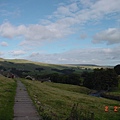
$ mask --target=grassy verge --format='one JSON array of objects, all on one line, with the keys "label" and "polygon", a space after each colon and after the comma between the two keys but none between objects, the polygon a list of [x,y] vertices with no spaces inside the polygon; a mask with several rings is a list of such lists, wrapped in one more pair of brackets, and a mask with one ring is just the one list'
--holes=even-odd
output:
[{"label": "grassy verge", "polygon": [[14,111],[13,112],[14,99],[16,87],[16,83],[13,79],[2,77],[4,76],[0,76],[0,120],[12,120],[13,118],[13,113]]},{"label": "grassy verge", "polygon": [[[87,93],[89,92],[89,89],[84,88],[79,86],[70,85],[66,85],[55,83],[41,83],[37,81],[22,80],[23,82],[26,86],[29,92],[29,93],[33,100],[41,116],[42,115],[44,119],[45,120],[65,120],[70,116],[72,109],[74,103],[78,103],[77,112],[78,110],[80,115],[81,113],[83,117],[84,115],[84,118],[89,114],[87,113],[93,112],[94,114],[94,120],[119,120],[120,116],[120,109],[116,112],[114,112],[114,106],[120,106],[120,103],[117,101],[101,98],[93,97],[86,94]],[[108,106],[108,112],[105,112],[105,106]],[[88,120],[89,119],[84,119],[86,120]]]}]

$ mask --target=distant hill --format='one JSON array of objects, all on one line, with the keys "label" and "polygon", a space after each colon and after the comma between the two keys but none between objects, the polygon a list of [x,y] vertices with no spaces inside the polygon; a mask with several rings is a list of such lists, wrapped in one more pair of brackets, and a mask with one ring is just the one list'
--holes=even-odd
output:
[{"label": "distant hill", "polygon": [[0,70],[9,71],[21,77],[24,77],[28,75],[35,76],[41,75],[54,73],[65,74],[75,73],[79,73],[79,74],[84,71],[82,68],[74,66],[61,65],[53,64],[49,64],[37,62],[30,61],[22,59],[2,59],[1,57],[0,62]]},{"label": "distant hill", "polygon": [[87,71],[89,70],[90,71],[96,68],[102,68],[101,66],[88,64],[61,64],[63,65],[57,64],[50,64],[38,62],[28,61],[30,60],[18,59],[6,59],[0,58],[0,70],[9,71],[21,77],[24,77],[28,75],[35,76],[50,74],[54,73],[65,74],[78,73],[78,74],[82,73],[82,72],[87,70]]},{"label": "distant hill", "polygon": [[4,61],[4,59],[2,58],[0,58],[0,61]]},{"label": "distant hill", "polygon": [[98,65],[92,64],[69,64],[67,65],[79,66],[95,66],[100,67]]},{"label": "distant hill", "polygon": [[70,66],[83,67],[88,68],[92,68],[90,69],[94,68],[92,69],[97,68],[113,68],[115,66],[103,66],[92,64],[68,64],[66,65]]}]

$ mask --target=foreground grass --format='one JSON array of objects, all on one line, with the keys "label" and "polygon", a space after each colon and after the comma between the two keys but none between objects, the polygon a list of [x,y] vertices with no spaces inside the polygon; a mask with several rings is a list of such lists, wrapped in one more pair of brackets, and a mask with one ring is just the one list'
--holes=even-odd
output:
[{"label": "foreground grass", "polygon": [[14,99],[16,87],[16,83],[13,79],[7,78],[4,77],[0,75],[0,120],[12,120],[13,118],[13,113],[14,111],[13,112]]},{"label": "foreground grass", "polygon": [[[69,116],[71,112],[72,107],[74,103],[78,103],[78,109],[84,116],[88,115],[86,114],[93,111],[95,120],[119,120],[120,118],[120,109],[116,112],[114,112],[114,106],[120,106],[120,103],[117,101],[101,98],[93,97],[86,94],[89,93],[89,89],[87,89],[83,87],[78,86],[61,84],[55,83],[43,83],[36,81],[22,80],[23,82],[26,86],[29,92],[29,93],[33,100],[41,116],[42,115],[44,119],[45,120],[66,120]],[[108,112],[105,112],[105,106],[107,106],[109,107]]]}]

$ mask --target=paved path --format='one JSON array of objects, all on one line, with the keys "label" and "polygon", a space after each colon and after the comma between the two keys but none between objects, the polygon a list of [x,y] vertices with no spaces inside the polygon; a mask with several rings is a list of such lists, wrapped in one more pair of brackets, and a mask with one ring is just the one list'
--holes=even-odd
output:
[{"label": "paved path", "polygon": [[37,111],[34,106],[32,101],[29,96],[23,83],[20,82],[22,81],[17,80],[17,85],[16,94],[14,108],[14,119],[12,120],[42,120],[40,116],[38,115]]}]

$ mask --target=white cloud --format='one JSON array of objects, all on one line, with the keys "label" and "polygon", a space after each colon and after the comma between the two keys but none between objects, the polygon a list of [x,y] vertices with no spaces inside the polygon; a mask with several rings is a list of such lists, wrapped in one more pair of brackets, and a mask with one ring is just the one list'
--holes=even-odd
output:
[{"label": "white cloud", "polygon": [[107,42],[107,44],[115,44],[120,43],[120,29],[116,28],[110,28],[106,30],[98,33],[94,36],[93,43],[96,43]]},{"label": "white cloud", "polygon": [[61,53],[47,54],[36,53],[32,53],[31,55],[27,57],[27,59],[35,61],[50,63],[57,64],[68,64],[72,63],[81,64],[90,64],[107,65],[115,65],[120,63],[120,54],[119,56],[120,51],[119,47],[111,48],[101,48],[85,49],[76,49]]},{"label": "white cloud", "polygon": [[22,50],[16,50],[11,52],[10,52],[13,56],[17,56],[24,55],[26,52]]},{"label": "white cloud", "polygon": [[120,12],[120,6],[119,8],[120,2],[120,0],[96,0],[98,1],[90,0],[82,0],[78,1],[75,1],[71,3],[65,5],[65,4],[58,6],[57,10],[50,16],[50,19],[46,20],[45,21],[44,25],[43,22],[38,24],[22,25],[15,26],[8,22],[6,22],[0,25],[0,36],[8,38],[12,38],[11,39],[15,37],[22,36],[23,40],[21,44],[23,44],[23,41],[27,43],[27,42],[31,42],[35,41],[36,43],[37,44],[46,40],[48,41],[50,40],[54,40],[65,37],[76,32],[77,28],[80,28],[80,25],[84,25],[86,22],[98,20],[105,16],[105,17],[110,14],[118,12]]},{"label": "white cloud", "polygon": [[0,45],[5,47],[8,46],[8,43],[3,41],[3,42],[0,43]]},{"label": "white cloud", "polygon": [[11,38],[13,38],[14,35],[16,35],[16,32],[14,27],[9,23],[3,23],[0,27],[0,35],[4,37]]},{"label": "white cloud", "polygon": [[[52,18],[56,17],[64,19],[65,18],[69,16],[70,17],[74,19],[74,24],[79,23],[84,23],[90,20],[92,20],[101,19],[104,15],[106,16],[108,14],[118,12],[120,11],[120,6],[119,8],[120,1],[118,0],[99,0],[95,1],[91,0],[79,0],[81,1],[74,2],[70,4],[65,6],[65,5],[58,7],[58,9],[54,13],[52,17]],[[76,9],[73,13],[73,10],[70,10],[70,6],[74,4],[76,7]]]},{"label": "white cloud", "polygon": [[8,22],[6,22],[0,25],[0,35],[7,38],[13,38],[17,36],[19,36],[25,34],[26,28],[24,25],[17,26],[17,27],[13,25]]},{"label": "white cloud", "polygon": [[69,34],[70,34],[71,31],[67,27],[65,24],[61,24],[60,22],[58,23],[54,23],[47,26],[45,26],[38,24],[26,26],[25,25],[15,26],[14,26],[8,22],[4,23],[0,26],[0,34],[2,37],[11,38],[11,39],[15,37],[22,36],[23,36],[26,41],[38,41],[38,42],[42,40],[51,40],[61,38]]},{"label": "white cloud", "polygon": [[60,5],[57,9],[53,14],[55,16],[61,18],[68,16],[72,16],[73,14],[74,13],[78,11],[79,9],[77,3],[74,2],[74,3],[67,5]]},{"label": "white cloud", "polygon": [[95,13],[95,9],[97,14],[98,12],[100,13],[104,12],[103,13],[107,14],[112,12],[116,12],[120,11],[120,6],[119,8],[120,0],[98,0],[95,4],[91,6],[92,9]]}]

